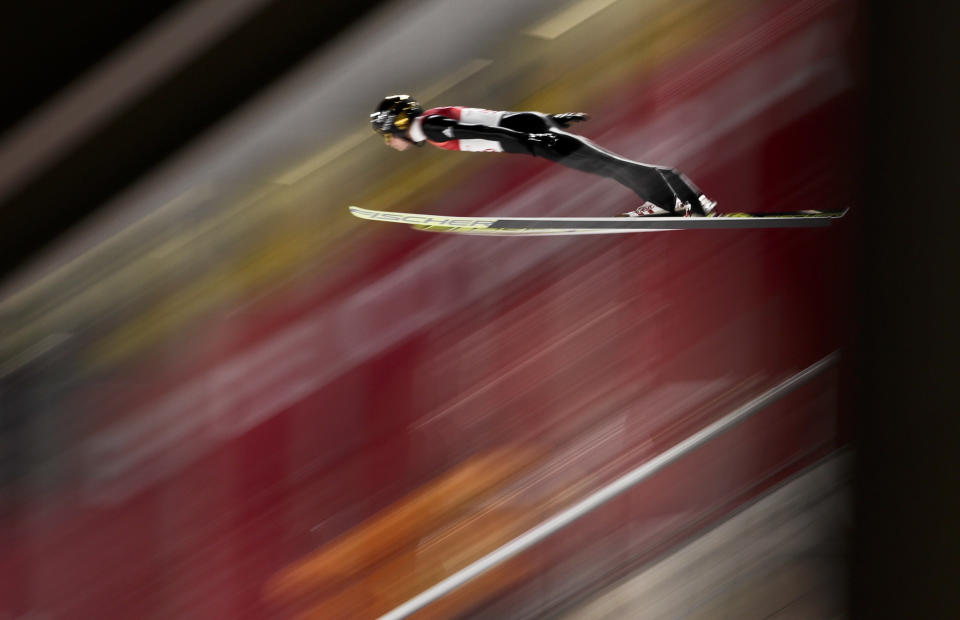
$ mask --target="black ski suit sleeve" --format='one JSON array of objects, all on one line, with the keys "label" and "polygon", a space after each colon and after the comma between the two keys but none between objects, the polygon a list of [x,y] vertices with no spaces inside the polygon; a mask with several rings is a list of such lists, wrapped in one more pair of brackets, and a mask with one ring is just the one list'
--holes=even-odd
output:
[{"label": "black ski suit sleeve", "polygon": [[438,115],[433,115],[424,119],[422,126],[425,135],[433,142],[444,142],[455,139],[478,139],[498,141],[507,152],[524,152],[533,155],[537,155],[553,149],[559,140],[559,135],[550,132],[542,133],[527,133],[506,128],[475,124],[462,124],[454,119]]}]

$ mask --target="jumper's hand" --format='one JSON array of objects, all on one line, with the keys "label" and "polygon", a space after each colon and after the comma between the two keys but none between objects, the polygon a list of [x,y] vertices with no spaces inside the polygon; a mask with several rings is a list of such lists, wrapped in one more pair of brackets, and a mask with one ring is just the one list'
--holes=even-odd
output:
[{"label": "jumper's hand", "polygon": [[560,114],[548,115],[563,128],[568,128],[571,123],[582,122],[589,120],[589,116],[585,113],[564,113]]},{"label": "jumper's hand", "polygon": [[541,154],[545,151],[553,151],[560,137],[554,133],[548,132],[546,133],[525,134],[522,140],[523,144],[530,152],[534,156],[538,155],[538,150]]}]

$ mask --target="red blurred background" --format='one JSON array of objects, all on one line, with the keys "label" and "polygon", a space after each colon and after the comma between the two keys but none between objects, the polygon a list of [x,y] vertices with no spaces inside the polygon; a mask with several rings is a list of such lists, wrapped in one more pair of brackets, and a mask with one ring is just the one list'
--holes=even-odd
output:
[{"label": "red blurred background", "polygon": [[[145,618],[377,617],[827,355],[839,354],[831,370],[557,534],[421,612],[421,617],[535,617],[558,611],[709,529],[801,471],[849,447],[854,438],[861,236],[861,119],[856,5],[837,1],[733,2],[650,8],[638,38],[605,48],[586,34],[565,53],[578,57],[592,46],[597,55],[523,91],[523,74],[478,77],[494,91],[445,91],[474,100],[426,102],[590,112],[583,134],[620,154],[680,168],[729,212],[852,208],[849,216],[826,229],[671,232],[616,236],[514,239],[433,236],[383,224],[351,222],[341,199],[372,207],[431,213],[514,215],[611,215],[637,200],[623,188],[536,160],[504,156],[417,153],[407,159],[369,143],[324,167],[350,180],[309,179],[265,200],[256,185],[244,189],[255,207],[221,212],[204,202],[153,237],[184,249],[176,260],[159,245],[114,261],[108,251],[80,264],[71,280],[89,291],[57,320],[56,294],[14,297],[5,315],[14,331],[2,376],[10,456],[0,575],[0,611],[12,617]],[[137,293],[117,296],[112,282],[127,281]]]}]

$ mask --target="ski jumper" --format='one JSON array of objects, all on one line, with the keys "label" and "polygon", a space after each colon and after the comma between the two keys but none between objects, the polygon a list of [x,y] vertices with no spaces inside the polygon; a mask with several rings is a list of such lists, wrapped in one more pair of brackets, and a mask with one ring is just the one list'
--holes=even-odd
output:
[{"label": "ski jumper", "polygon": [[427,142],[442,149],[463,151],[519,153],[542,157],[573,169],[611,179],[627,187],[643,199],[667,211],[674,211],[676,200],[696,206],[701,192],[685,175],[672,168],[641,163],[624,158],[602,148],[581,136],[564,131],[561,125],[551,116],[537,112],[508,112],[465,107],[439,107],[430,109],[412,121],[409,133],[410,139],[418,143]]}]

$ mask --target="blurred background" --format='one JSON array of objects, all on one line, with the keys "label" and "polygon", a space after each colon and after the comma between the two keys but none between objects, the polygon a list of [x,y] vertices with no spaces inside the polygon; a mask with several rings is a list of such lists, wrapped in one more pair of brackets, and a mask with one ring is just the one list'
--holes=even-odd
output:
[{"label": "blurred background", "polygon": [[[951,66],[945,9],[899,11],[840,0],[401,0],[397,1],[185,0],[127,5],[102,1],[69,7],[40,2],[4,10],[6,109],[0,133],[0,618],[376,618],[390,613],[426,618],[954,618],[956,437],[953,225],[956,219]],[[531,158],[422,149],[394,153],[368,128],[368,115],[385,94],[409,92],[425,104],[592,114],[576,131],[629,158],[678,167],[728,212],[852,208],[831,228],[502,239],[434,235],[351,218],[346,206],[427,213],[520,216],[610,216],[638,206],[636,196],[616,184]],[[583,503],[736,412],[749,413],[588,511]],[[572,507],[571,521],[494,564],[490,555]],[[402,606],[442,582],[451,587],[414,608]]]}]

